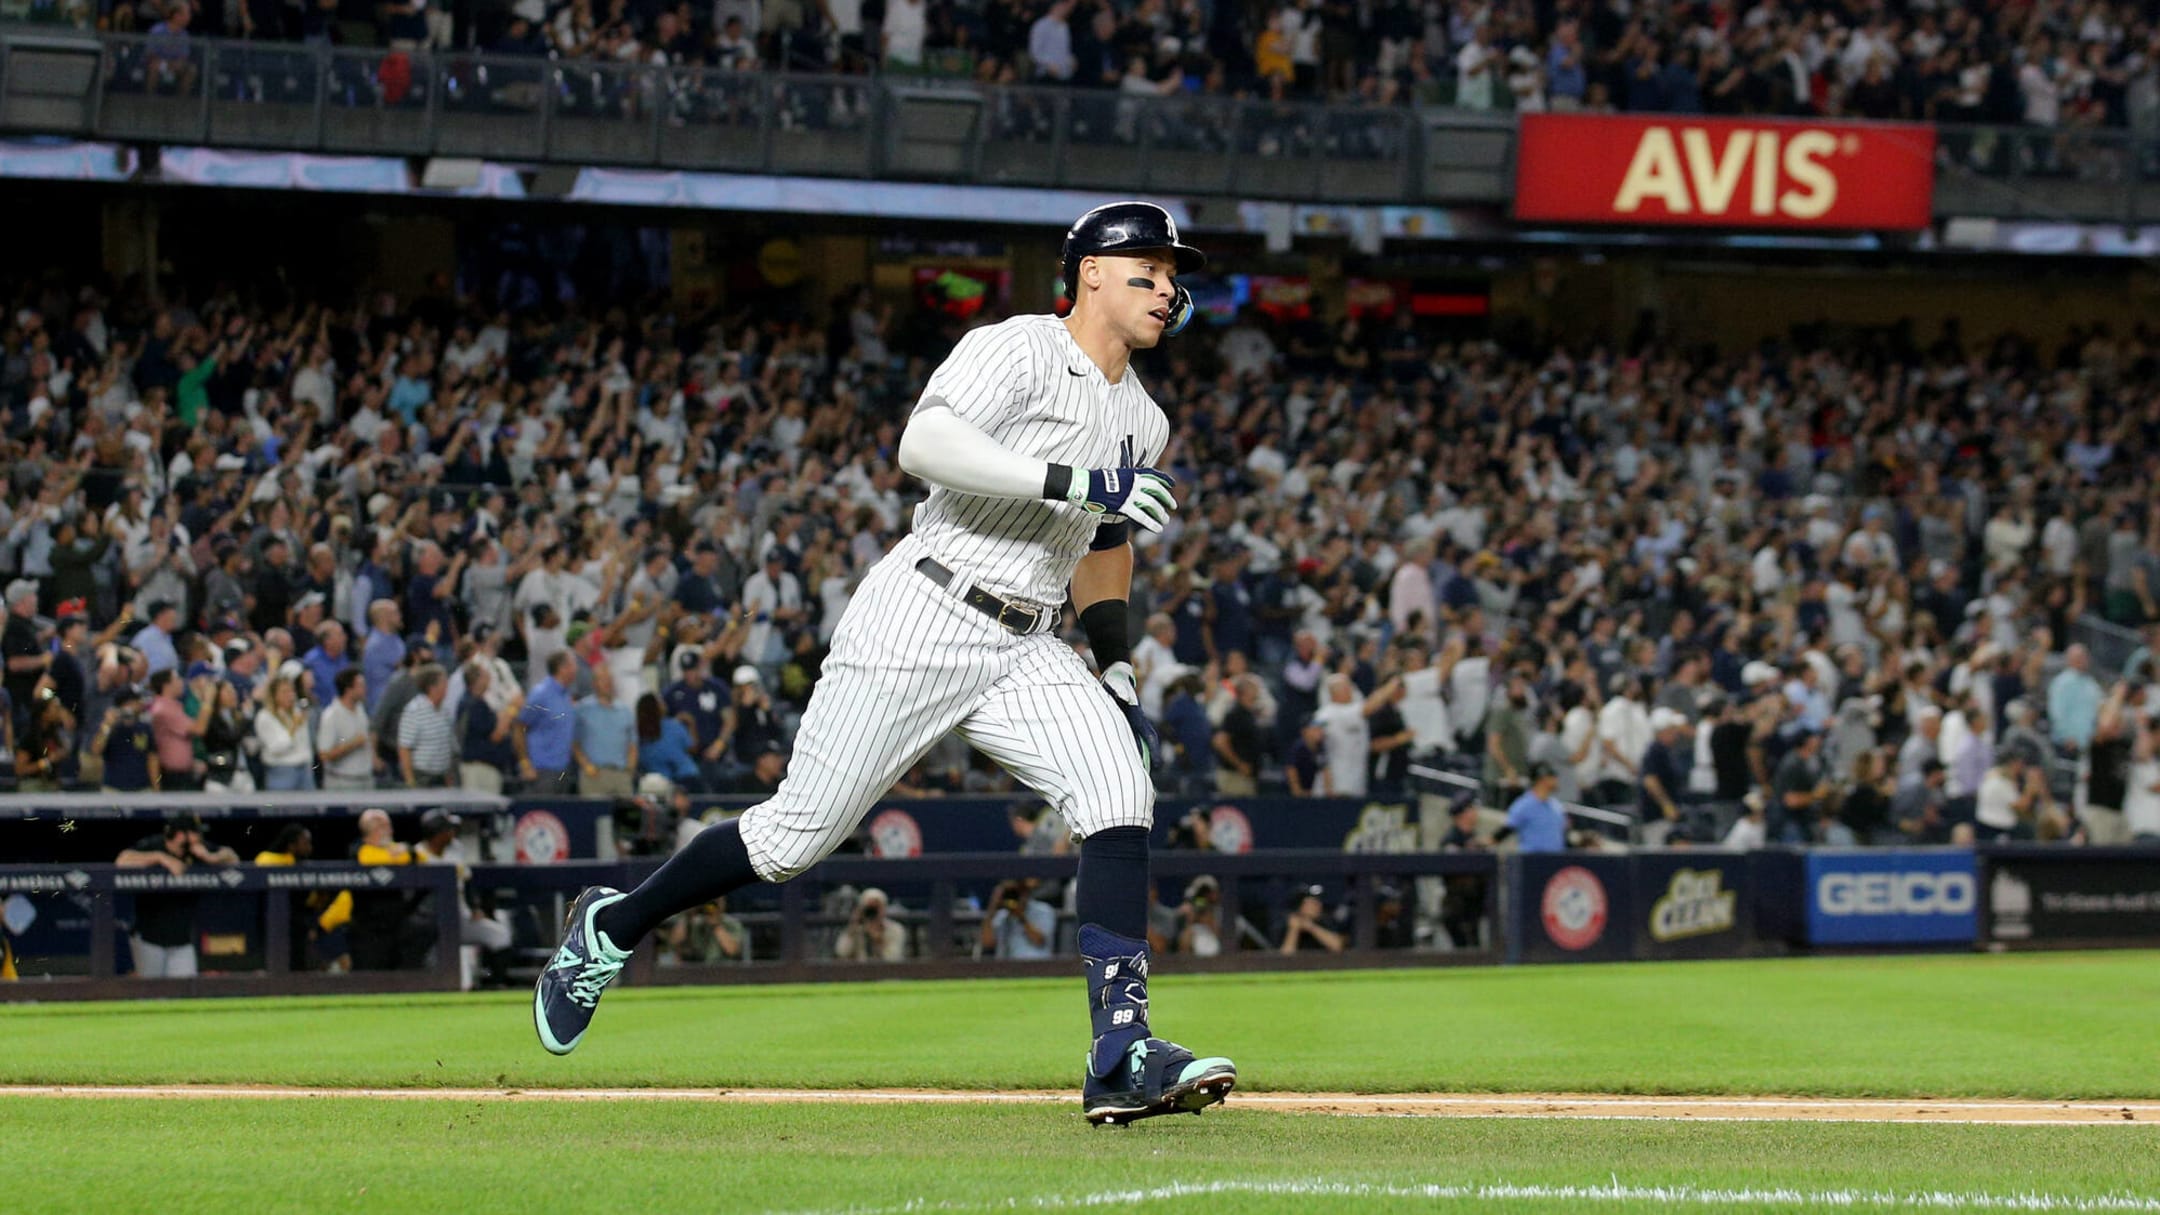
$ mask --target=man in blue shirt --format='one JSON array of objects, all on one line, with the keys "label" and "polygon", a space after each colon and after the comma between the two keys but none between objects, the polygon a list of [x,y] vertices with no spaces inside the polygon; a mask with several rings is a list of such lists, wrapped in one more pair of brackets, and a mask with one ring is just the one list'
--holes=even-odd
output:
[{"label": "man in blue shirt", "polygon": [[147,675],[154,675],[162,671],[179,669],[180,661],[173,638],[179,624],[179,612],[177,606],[168,601],[159,601],[149,605],[149,623],[137,632],[131,642],[133,648],[144,655],[147,662]]},{"label": "man in blue shirt", "polygon": [[337,674],[351,663],[347,651],[347,638],[343,625],[335,621],[328,621],[321,626],[316,645],[301,656],[301,662],[313,677],[314,700],[319,704],[326,704],[333,696]]},{"label": "man in blue shirt", "polygon": [[401,610],[395,599],[376,599],[368,610],[369,629],[363,647],[361,666],[367,678],[367,703],[370,710],[374,709],[406,657],[407,647],[401,635]]},{"label": "man in blue shirt", "polygon": [[2048,684],[2047,707],[2050,730],[2055,741],[2080,753],[2089,746],[2097,727],[2098,712],[2103,696],[2100,684],[2089,672],[2090,658],[2088,649],[2082,644],[2073,644],[2065,652],[2065,667]]},{"label": "man in blue shirt", "polygon": [[523,779],[529,783],[526,792],[543,796],[575,793],[573,757],[577,710],[568,690],[574,679],[575,656],[566,651],[559,651],[549,660],[547,675],[536,684],[519,714],[514,730]]},{"label": "man in blue shirt", "polygon": [[1549,764],[1539,763],[1531,765],[1532,783],[1530,789],[1516,799],[1507,812],[1507,825],[1517,834],[1520,851],[1526,853],[1559,852],[1566,850],[1566,816],[1555,796],[1559,780],[1555,771]]},{"label": "man in blue shirt", "polygon": [[578,701],[576,708],[573,749],[580,773],[580,793],[585,796],[629,797],[633,794],[637,757],[636,725],[633,710],[616,699],[612,672],[605,663],[592,667],[593,694]]}]

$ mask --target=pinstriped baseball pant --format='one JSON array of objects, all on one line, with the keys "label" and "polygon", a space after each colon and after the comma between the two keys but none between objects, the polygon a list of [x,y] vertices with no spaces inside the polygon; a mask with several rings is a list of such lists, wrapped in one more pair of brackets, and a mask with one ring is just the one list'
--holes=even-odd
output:
[{"label": "pinstriped baseball pant", "polygon": [[811,867],[851,835],[866,813],[938,741],[956,728],[966,740],[1043,796],[1082,838],[1113,826],[1152,827],[1154,791],[1124,717],[1081,658],[1052,632],[1015,636],[913,568],[928,551],[910,535],[867,575],[834,634],[831,649],[800,725],[786,775],[774,796],[741,815],[740,832],[754,868],[765,881],[783,881]]}]

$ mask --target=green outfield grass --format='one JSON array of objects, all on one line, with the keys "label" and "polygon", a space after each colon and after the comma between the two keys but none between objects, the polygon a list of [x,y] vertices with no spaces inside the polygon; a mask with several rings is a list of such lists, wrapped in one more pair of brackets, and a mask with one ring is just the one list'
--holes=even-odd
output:
[{"label": "green outfield grass", "polygon": [[[9,1169],[0,1202],[9,1212],[373,1212],[518,1213],[869,1212],[1099,1209],[1192,1212],[1256,1212],[1814,1210],[1833,1192],[2072,1198],[2153,1194],[2160,1186],[2160,1133],[2133,1127],[2042,1128],[1348,1118],[1228,1111],[1093,1131],[1069,1111],[1040,1107],[747,1106],[676,1102],[526,1104],[348,1099],[137,1101],[0,1098]],[[1796,1191],[1818,1201],[1640,1199],[1609,1202],[1562,1190],[1617,1186]],[[1525,1186],[1540,1197],[1434,1199],[1419,1187]],[[1134,1198],[1146,1192],[1216,1184],[1227,1192]]]},{"label": "green outfield grass", "polygon": [[[1878,1096],[2160,1097],[2160,954],[2120,952],[1395,971],[1329,975],[1180,976],[1167,966],[1154,983],[1156,1029],[1197,1049],[1237,1059],[1246,1089],[1394,1091],[1531,1091]],[[779,1086],[1076,1087],[1087,1028],[1078,978],[613,991],[579,1052],[558,1060],[536,1046],[525,994],[0,1006],[0,1083],[248,1082],[341,1086]]]}]

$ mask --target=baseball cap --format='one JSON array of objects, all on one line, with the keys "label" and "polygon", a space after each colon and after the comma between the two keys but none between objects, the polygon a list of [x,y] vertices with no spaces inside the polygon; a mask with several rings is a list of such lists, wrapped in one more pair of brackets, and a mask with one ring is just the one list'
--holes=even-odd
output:
[{"label": "baseball cap", "polygon": [[857,908],[865,907],[874,902],[882,906],[889,906],[889,901],[884,891],[876,887],[867,887],[857,896]]},{"label": "baseball cap", "polygon": [[62,600],[56,605],[55,612],[56,617],[79,616],[88,616],[86,599],[79,597]]},{"label": "baseball cap", "polygon": [[761,683],[761,678],[755,667],[746,664],[736,667],[732,676],[732,683],[738,686]]},{"label": "baseball cap", "polygon": [[1686,716],[1671,708],[1659,707],[1650,713],[1650,725],[1654,732],[1661,732],[1667,729],[1688,725]]},{"label": "baseball cap", "polygon": [[323,605],[326,601],[324,596],[319,592],[310,591],[302,595],[294,604],[294,611],[304,610],[309,607]]},{"label": "baseball cap", "polygon": [[420,829],[422,836],[432,836],[444,831],[453,831],[460,827],[463,821],[460,816],[445,810],[437,809],[428,812],[422,817]]}]

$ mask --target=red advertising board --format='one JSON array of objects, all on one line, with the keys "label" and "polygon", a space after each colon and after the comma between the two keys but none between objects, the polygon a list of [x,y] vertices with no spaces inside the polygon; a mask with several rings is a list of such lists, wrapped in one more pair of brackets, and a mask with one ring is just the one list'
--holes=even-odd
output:
[{"label": "red advertising board", "polygon": [[1529,114],[1522,116],[1518,143],[1514,215],[1517,221],[1787,229],[1919,230],[1930,223],[1936,134],[1930,125],[1664,116]]}]

